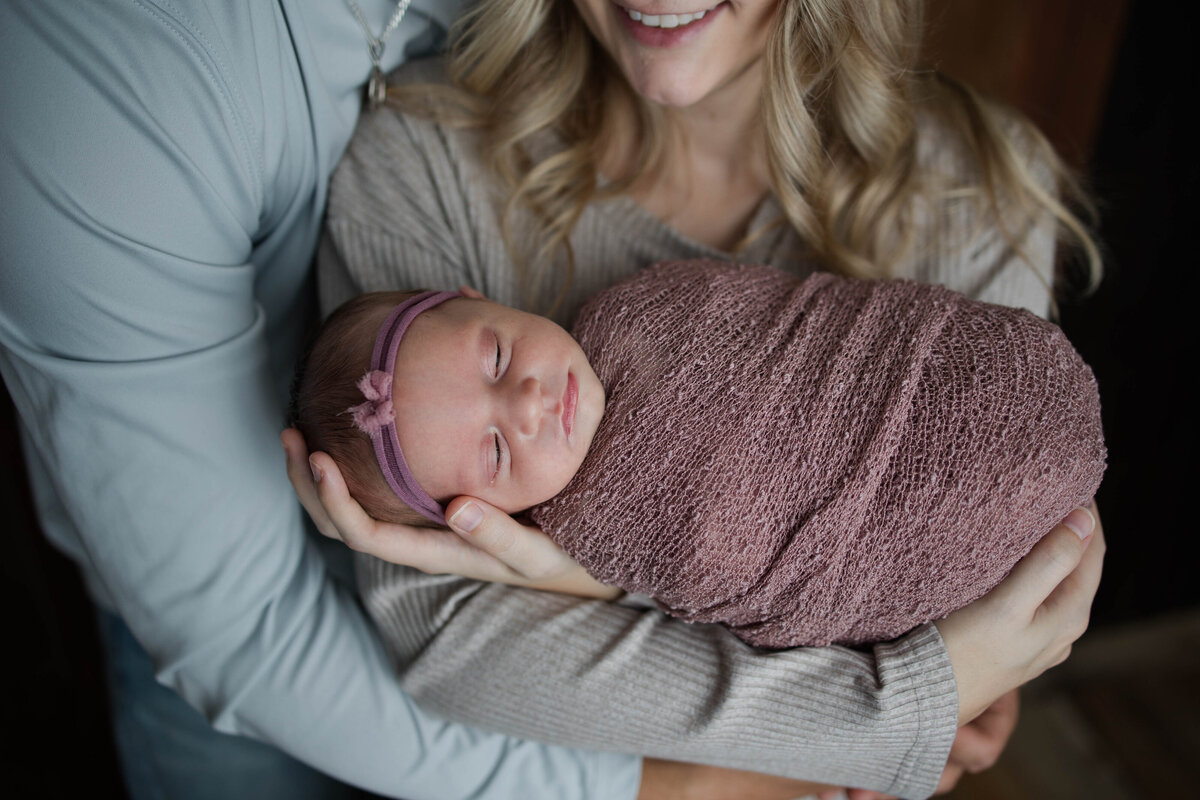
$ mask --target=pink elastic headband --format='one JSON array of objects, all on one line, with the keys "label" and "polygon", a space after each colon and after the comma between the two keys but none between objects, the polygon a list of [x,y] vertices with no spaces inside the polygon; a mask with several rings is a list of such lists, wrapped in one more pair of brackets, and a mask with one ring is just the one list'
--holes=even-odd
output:
[{"label": "pink elastic headband", "polygon": [[373,350],[370,369],[356,384],[367,401],[350,409],[355,425],[370,436],[379,466],[391,489],[401,501],[439,525],[445,525],[445,510],[415,480],[404,458],[397,435],[392,397],[393,370],[398,347],[408,327],[423,312],[451,299],[462,296],[459,292],[437,292],[431,291],[418,294],[398,305],[390,314],[382,325]]}]

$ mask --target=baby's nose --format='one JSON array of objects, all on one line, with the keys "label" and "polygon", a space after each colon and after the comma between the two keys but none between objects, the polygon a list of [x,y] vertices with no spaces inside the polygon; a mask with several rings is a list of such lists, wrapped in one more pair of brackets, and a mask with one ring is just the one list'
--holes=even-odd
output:
[{"label": "baby's nose", "polygon": [[518,429],[523,435],[532,436],[539,432],[544,417],[560,412],[560,399],[555,397],[535,378],[530,377],[520,383],[517,394],[516,409]]}]

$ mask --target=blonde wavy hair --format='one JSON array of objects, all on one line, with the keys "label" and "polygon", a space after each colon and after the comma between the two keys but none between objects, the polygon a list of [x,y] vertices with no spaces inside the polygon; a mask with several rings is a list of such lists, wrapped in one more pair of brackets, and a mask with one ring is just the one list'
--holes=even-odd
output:
[{"label": "blonde wavy hair", "polygon": [[[973,198],[982,205],[981,224],[995,224],[1020,254],[1021,234],[1048,212],[1057,221],[1059,240],[1081,255],[1090,289],[1100,276],[1100,252],[1081,218],[1091,218],[1091,207],[1081,186],[1032,123],[936,72],[919,68],[924,0],[781,0],[765,52],[762,133],[772,189],[789,223],[828,269],[850,276],[885,277],[913,243],[918,199]],[[481,156],[508,194],[500,223],[506,244],[531,298],[543,281],[554,276],[564,291],[575,266],[569,235],[587,204],[625,191],[662,168],[669,134],[669,111],[638,98],[592,35],[571,0],[480,0],[456,27],[449,65],[451,86],[411,85],[393,88],[388,98],[403,109],[454,126],[481,130]],[[918,168],[916,130],[919,113],[933,114],[957,136],[974,168],[965,176],[933,176]],[[612,102],[635,109],[636,160],[625,177],[601,186],[598,168],[610,131]],[[514,221],[519,209],[531,210],[532,230],[517,232]],[[565,253],[566,276],[546,275],[559,252]],[[541,143],[550,140],[562,145],[547,153]],[[738,249],[763,232],[751,230]]]}]

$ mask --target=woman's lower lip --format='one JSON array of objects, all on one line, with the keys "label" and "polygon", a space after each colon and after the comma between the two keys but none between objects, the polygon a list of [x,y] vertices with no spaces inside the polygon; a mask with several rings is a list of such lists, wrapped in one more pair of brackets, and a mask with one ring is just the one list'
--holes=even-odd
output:
[{"label": "woman's lower lip", "polygon": [[578,397],[578,388],[576,378],[572,373],[568,373],[567,383],[562,400],[563,407],[562,416],[562,425],[565,432],[569,438],[573,430]]},{"label": "woman's lower lip", "polygon": [[722,2],[706,13],[703,18],[675,28],[655,28],[646,26],[632,19],[623,7],[615,6],[614,11],[634,40],[646,47],[668,48],[684,44],[697,36],[716,16],[724,11],[726,3]]}]

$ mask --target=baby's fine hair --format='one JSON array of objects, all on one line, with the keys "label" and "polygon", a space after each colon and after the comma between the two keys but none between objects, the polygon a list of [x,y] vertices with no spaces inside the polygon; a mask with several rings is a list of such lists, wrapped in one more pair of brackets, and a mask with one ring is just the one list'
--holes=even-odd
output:
[{"label": "baby's fine hair", "polygon": [[370,437],[354,424],[350,409],[364,401],[356,383],[370,368],[371,356],[380,327],[389,314],[397,305],[423,290],[366,293],[349,300],[334,311],[320,328],[298,364],[292,383],[289,423],[303,434],[310,452],[323,451],[335,461],[346,483],[348,491],[370,516],[378,520],[424,527],[433,526],[430,521],[397,498],[388,485],[379,467]]}]

